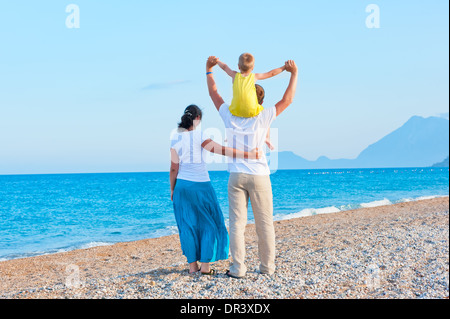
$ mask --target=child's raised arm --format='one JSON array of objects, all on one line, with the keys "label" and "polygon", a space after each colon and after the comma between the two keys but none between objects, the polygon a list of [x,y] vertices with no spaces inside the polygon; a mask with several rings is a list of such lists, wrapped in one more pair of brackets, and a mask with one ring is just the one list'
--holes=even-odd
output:
[{"label": "child's raised arm", "polygon": [[230,69],[227,64],[224,63],[219,60],[217,60],[217,63],[219,66],[221,68],[234,80],[235,77],[237,72]]},{"label": "child's raised arm", "polygon": [[255,80],[262,80],[270,78],[275,76],[281,73],[287,69],[285,68],[287,67],[283,66],[282,67],[274,69],[268,72],[264,73],[255,73]]}]

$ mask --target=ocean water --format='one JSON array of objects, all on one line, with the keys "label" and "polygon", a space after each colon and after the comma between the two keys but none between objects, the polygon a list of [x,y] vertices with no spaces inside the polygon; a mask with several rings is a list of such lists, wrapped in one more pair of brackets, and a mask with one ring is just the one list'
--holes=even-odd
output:
[{"label": "ocean water", "polygon": [[[0,260],[5,260],[83,248],[175,234],[177,230],[170,195],[168,173],[112,173],[108,174],[16,175],[0,175]],[[449,195],[449,168],[399,168],[390,169],[280,170],[271,176],[274,198],[274,219],[278,220],[327,213],[331,213],[363,207],[370,207]],[[228,222],[227,183],[228,172],[210,172],[210,176],[226,220]],[[249,221],[253,221],[253,213],[249,204]]]}]

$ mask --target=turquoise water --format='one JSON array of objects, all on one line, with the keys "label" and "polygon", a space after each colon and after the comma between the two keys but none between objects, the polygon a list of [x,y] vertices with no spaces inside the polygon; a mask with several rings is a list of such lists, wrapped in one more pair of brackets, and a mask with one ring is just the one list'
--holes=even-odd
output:
[{"label": "turquoise water", "polygon": [[[177,231],[170,198],[168,173],[112,173],[108,174],[16,175],[0,176],[0,260],[31,256],[126,241],[136,240],[173,234]],[[382,205],[431,197],[449,195],[449,168],[400,168],[395,169],[293,170],[280,170],[271,176],[274,198],[274,219],[281,219],[339,211],[362,207]],[[228,219],[227,184],[228,172],[209,172],[226,220]],[[254,219],[250,207],[249,220]]]}]

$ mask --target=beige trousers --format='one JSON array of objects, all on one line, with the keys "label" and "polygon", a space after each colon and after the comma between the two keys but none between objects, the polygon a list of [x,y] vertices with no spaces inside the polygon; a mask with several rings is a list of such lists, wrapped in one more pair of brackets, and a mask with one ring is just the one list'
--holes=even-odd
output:
[{"label": "beige trousers", "polygon": [[244,235],[247,222],[247,218],[248,200],[250,199],[254,215],[256,229],[258,242],[258,247],[260,263],[260,273],[273,274],[275,270],[275,234],[273,222],[273,197],[270,176],[252,175],[240,173],[231,173],[228,184],[229,212],[229,226],[230,248],[232,259],[232,264],[230,268],[230,274],[241,277],[245,275],[247,270],[245,263],[245,239]]}]

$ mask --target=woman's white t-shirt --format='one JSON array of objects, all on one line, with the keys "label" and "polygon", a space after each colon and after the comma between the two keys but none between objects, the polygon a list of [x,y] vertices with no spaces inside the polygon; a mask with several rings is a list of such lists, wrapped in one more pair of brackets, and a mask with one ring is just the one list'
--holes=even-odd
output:
[{"label": "woman's white t-shirt", "polygon": [[176,132],[171,138],[171,148],[177,152],[180,161],[177,179],[180,179],[197,182],[206,182],[210,181],[209,175],[206,166],[205,157],[207,152],[201,146],[204,141],[208,139],[203,134],[201,130],[194,130],[190,131]]}]

